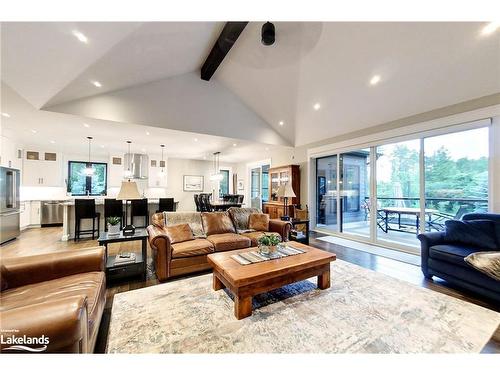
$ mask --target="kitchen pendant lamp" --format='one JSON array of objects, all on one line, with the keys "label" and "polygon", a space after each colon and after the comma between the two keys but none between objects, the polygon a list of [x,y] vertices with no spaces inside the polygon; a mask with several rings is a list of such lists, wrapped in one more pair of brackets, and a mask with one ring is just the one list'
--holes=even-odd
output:
[{"label": "kitchen pendant lamp", "polygon": [[210,175],[210,180],[215,181],[221,181],[224,177],[222,173],[220,173],[220,166],[219,164],[220,152],[216,152],[212,155],[214,155],[213,166],[213,172],[211,176]]},{"label": "kitchen pendant lamp", "polygon": [[[131,164],[132,158],[130,157],[131,153],[131,151],[130,146],[132,142],[130,141],[126,141],[128,145],[128,161],[127,169],[123,172],[124,177],[130,179],[132,176]],[[123,158],[126,159],[127,159],[127,158]]]},{"label": "kitchen pendant lamp", "polygon": [[84,170],[84,174],[87,176],[92,176],[94,173],[94,168],[92,167],[91,160],[91,142],[93,138],[93,137],[88,136],[87,138],[88,140],[88,162],[85,169]]},{"label": "kitchen pendant lamp", "polygon": [[165,167],[164,156],[164,150],[165,146],[163,143],[161,146],[160,144],[161,150],[161,160],[160,164],[161,170],[158,174],[160,177],[164,177],[165,176],[164,165]]}]

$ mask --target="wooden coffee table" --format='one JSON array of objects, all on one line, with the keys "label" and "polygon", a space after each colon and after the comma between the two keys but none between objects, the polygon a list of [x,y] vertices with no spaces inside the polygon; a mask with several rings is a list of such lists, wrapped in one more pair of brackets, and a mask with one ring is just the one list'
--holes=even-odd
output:
[{"label": "wooden coffee table", "polygon": [[335,254],[318,249],[292,241],[288,244],[306,251],[304,253],[283,258],[246,265],[242,265],[232,258],[231,255],[250,251],[250,248],[226,252],[216,253],[208,255],[208,261],[213,268],[213,290],[219,290],[226,287],[234,294],[234,312],[237,319],[242,319],[252,315],[252,297],[259,294],[299,281],[315,276],[317,276],[318,289],[326,289],[330,287],[330,262],[336,260]]}]

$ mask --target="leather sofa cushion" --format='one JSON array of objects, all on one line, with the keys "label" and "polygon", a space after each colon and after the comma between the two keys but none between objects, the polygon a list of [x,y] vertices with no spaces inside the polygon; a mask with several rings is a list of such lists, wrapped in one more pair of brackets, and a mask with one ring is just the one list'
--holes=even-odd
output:
[{"label": "leather sofa cushion", "polygon": [[253,213],[249,215],[249,228],[254,230],[257,231],[268,231],[269,229],[269,216],[268,214],[258,213]]},{"label": "leather sofa cushion", "polygon": [[250,208],[232,207],[227,210],[230,216],[237,231],[237,232],[244,231],[249,229],[249,218],[250,214],[254,213],[258,213],[261,211],[255,208]]},{"label": "leather sofa cushion", "polygon": [[272,234],[277,235],[282,241],[281,235],[278,233],[274,232],[254,231],[256,232],[249,232],[240,234],[250,239],[251,241],[251,246],[256,247],[254,246],[258,246],[258,241],[261,236],[266,235]]},{"label": "leather sofa cushion", "polygon": [[104,272],[88,272],[59,278],[47,281],[21,286],[16,288],[8,289],[2,292],[0,300],[0,311],[4,311],[16,308],[32,305],[39,303],[54,301],[62,298],[76,296],[86,296],[88,305],[89,337],[97,334],[95,323],[100,321],[100,315],[104,307],[105,299],[105,276]]},{"label": "leather sofa cushion", "polygon": [[170,240],[171,244],[182,242],[195,239],[190,226],[186,223],[184,224],[180,224],[166,227],[166,233]]},{"label": "leather sofa cushion", "polygon": [[218,234],[210,235],[206,238],[214,245],[216,252],[223,251],[233,250],[250,247],[251,245],[251,240],[247,237],[238,234],[232,233],[226,233],[222,234]]},{"label": "leather sofa cushion", "polygon": [[212,243],[205,239],[194,239],[189,241],[181,242],[171,245],[172,251],[172,258],[181,258],[193,256],[209,254],[214,252],[214,247]]},{"label": "leather sofa cushion", "polygon": [[479,251],[478,249],[461,245],[453,244],[454,245],[448,244],[444,245],[439,245],[431,246],[429,250],[429,256],[432,258],[437,259],[465,267],[468,267],[464,259],[466,257],[470,254]]},{"label": "leather sofa cushion", "polygon": [[201,214],[198,212],[164,212],[165,221],[164,226],[171,226],[181,224],[189,224],[195,238],[206,238],[206,234],[203,229],[203,226],[201,218]]},{"label": "leather sofa cushion", "polygon": [[235,233],[235,229],[230,217],[227,212],[205,212],[201,214],[202,218],[203,225],[205,233],[209,236],[216,234],[231,233]]}]

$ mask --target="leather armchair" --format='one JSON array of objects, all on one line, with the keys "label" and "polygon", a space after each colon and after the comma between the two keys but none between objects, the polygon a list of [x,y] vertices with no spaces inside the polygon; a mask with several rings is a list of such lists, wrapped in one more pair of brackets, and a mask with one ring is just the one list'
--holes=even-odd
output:
[{"label": "leather armchair", "polygon": [[[39,337],[43,335],[50,339],[44,352],[61,353],[88,353],[93,351],[106,299],[105,278],[105,255],[103,247],[97,247],[75,251],[58,252],[31,256],[2,259],[1,270],[0,327],[3,331],[4,341],[13,336]],[[12,351],[7,349],[12,344],[1,344],[1,351],[7,353]],[[44,345],[27,345],[37,349]]]}]

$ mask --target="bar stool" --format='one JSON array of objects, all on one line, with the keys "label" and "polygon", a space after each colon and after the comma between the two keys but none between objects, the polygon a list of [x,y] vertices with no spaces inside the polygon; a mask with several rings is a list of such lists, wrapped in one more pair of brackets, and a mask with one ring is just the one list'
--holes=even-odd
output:
[{"label": "bar stool", "polygon": [[[95,239],[95,232],[97,231],[97,237],[99,237],[100,233],[100,213],[96,211],[95,203],[95,199],[75,199],[75,232],[74,241],[80,240],[80,235],[92,234],[92,239]],[[84,230],[80,230],[80,224],[82,219],[92,219],[92,229]],[[96,229],[96,220],[97,218],[97,230]]]},{"label": "bar stool", "polygon": [[131,200],[131,224],[134,225],[134,217],[143,217],[145,218],[144,222],[146,224],[142,227],[137,227],[140,228],[144,228],[148,226],[149,224],[149,220],[148,201],[146,197],[145,199]]},{"label": "bar stool", "polygon": [[156,210],[157,213],[164,212],[164,211],[171,212],[175,211],[174,206],[174,198],[160,198],[159,201],[159,208],[157,212]]},{"label": "bar stool", "polygon": [[110,217],[118,217],[121,219],[120,224],[120,230],[123,228],[124,224],[123,203],[121,200],[113,199],[105,199],[104,204],[104,211],[105,227],[105,231],[107,231],[107,219]]}]

